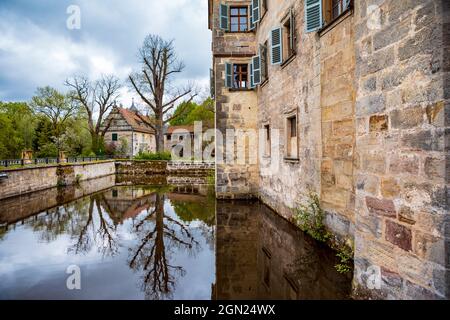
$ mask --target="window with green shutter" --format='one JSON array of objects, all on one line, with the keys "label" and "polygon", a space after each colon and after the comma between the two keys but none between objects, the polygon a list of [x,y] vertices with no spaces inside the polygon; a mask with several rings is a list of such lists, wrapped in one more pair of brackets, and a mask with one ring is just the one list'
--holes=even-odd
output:
[{"label": "window with green shutter", "polygon": [[255,87],[254,80],[253,67],[253,63],[252,61],[249,65],[250,75],[250,89],[256,88]]},{"label": "window with green shutter", "polygon": [[252,15],[253,23],[256,24],[260,19],[260,0],[252,0]]},{"label": "window with green shutter", "polygon": [[289,13],[286,18],[282,21],[283,31],[283,61],[286,61],[296,53],[296,40],[295,21],[295,17],[293,9],[290,9]]},{"label": "window with green shutter", "polygon": [[352,8],[352,5],[353,1],[351,0],[322,0],[323,23],[324,26],[331,23],[345,13]]},{"label": "window with green shutter", "polygon": [[220,29],[225,30],[229,30],[229,10],[228,5],[222,4],[220,6]]},{"label": "window with green shutter", "polygon": [[271,60],[273,65],[281,64],[282,62],[282,29],[283,28],[279,27],[274,29],[271,32]]},{"label": "window with green shutter", "polygon": [[254,85],[257,85],[261,83],[261,65],[260,56],[258,55],[259,56],[255,56],[252,58],[253,74],[253,79]]},{"label": "window with green shutter", "polygon": [[233,80],[233,67],[231,63],[226,63],[225,66],[225,85],[227,88],[231,88],[233,87],[233,83],[232,78]]},{"label": "window with green shutter", "polygon": [[305,0],[305,11],[306,33],[315,31],[319,29],[323,26],[322,7],[322,0]]},{"label": "window with green shutter", "polygon": [[252,21],[254,20],[253,17],[253,4],[250,4],[249,9],[249,30],[254,30],[256,28],[256,24]]},{"label": "window with green shutter", "polygon": [[215,79],[214,70],[212,69],[210,69],[210,94],[211,98],[213,98],[214,100],[215,94]]},{"label": "window with green shutter", "polygon": [[267,41],[262,45],[260,45],[259,50],[260,59],[261,63],[261,82],[263,82],[268,79],[268,62],[267,45]]}]

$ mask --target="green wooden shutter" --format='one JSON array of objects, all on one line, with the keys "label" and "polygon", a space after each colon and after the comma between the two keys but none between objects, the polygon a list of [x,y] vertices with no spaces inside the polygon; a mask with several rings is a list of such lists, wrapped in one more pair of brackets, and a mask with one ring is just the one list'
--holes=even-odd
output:
[{"label": "green wooden shutter", "polygon": [[228,5],[222,4],[220,4],[220,29],[228,31],[229,29],[229,13],[228,15],[229,10]]},{"label": "green wooden shutter", "polygon": [[255,85],[257,85],[261,83],[261,62],[259,54],[258,56],[256,56],[252,57],[253,73],[253,80]]},{"label": "green wooden shutter", "polygon": [[210,69],[210,94],[211,98],[215,99],[215,81],[214,70],[212,69]]},{"label": "green wooden shutter", "polygon": [[255,88],[254,80],[253,67],[253,61],[249,64],[250,76],[250,87],[251,89]]},{"label": "green wooden shutter", "polygon": [[259,53],[261,65],[261,82],[267,79],[267,73],[268,75],[267,68],[267,49],[265,45],[260,45],[259,48]]},{"label": "green wooden shutter", "polygon": [[305,13],[306,29],[306,33],[315,31],[321,28],[323,24],[322,7],[322,0],[305,0]]},{"label": "green wooden shutter", "polygon": [[290,11],[290,46],[292,51],[291,54],[294,54],[296,51],[296,33],[295,18],[294,11],[292,8]]},{"label": "green wooden shutter", "polygon": [[260,0],[252,0],[252,12],[253,24],[256,24],[260,19]]},{"label": "green wooden shutter", "polygon": [[250,16],[249,21],[249,30],[254,30],[256,26],[254,22],[253,21],[253,4],[250,4],[249,9]]},{"label": "green wooden shutter", "polygon": [[283,28],[279,27],[274,29],[271,32],[271,61],[273,65],[281,64],[282,62],[282,29]]},{"label": "green wooden shutter", "polygon": [[232,88],[233,84],[232,77],[233,79],[233,65],[230,63],[226,63],[225,66],[225,86],[228,88]]}]

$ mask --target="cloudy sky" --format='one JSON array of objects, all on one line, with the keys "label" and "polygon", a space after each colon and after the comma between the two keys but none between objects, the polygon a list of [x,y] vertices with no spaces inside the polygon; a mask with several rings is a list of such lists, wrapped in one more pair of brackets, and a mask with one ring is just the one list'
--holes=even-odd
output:
[{"label": "cloudy sky", "polygon": [[[94,79],[102,74],[114,73],[125,82],[128,74],[137,67],[137,51],[146,35],[151,33],[158,34],[167,39],[174,39],[177,52],[186,65],[185,71],[179,76],[177,81],[194,81],[201,87],[207,87],[210,62],[210,32],[207,27],[207,0],[37,0],[0,0],[0,101],[27,101],[32,97],[37,87],[49,85],[65,91],[63,83],[66,78],[75,74],[84,74]],[[81,28],[72,30],[67,28],[67,20],[70,15],[66,11],[70,5],[78,5],[81,13]],[[132,91],[125,87],[121,93],[121,100],[125,106],[131,103]]]}]

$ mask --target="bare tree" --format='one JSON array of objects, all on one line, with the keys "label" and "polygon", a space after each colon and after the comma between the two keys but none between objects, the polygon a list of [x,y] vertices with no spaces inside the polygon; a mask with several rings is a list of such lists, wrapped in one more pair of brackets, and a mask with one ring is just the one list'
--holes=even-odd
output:
[{"label": "bare tree", "polygon": [[88,118],[88,127],[92,141],[92,150],[96,153],[99,151],[100,143],[111,124],[111,119],[102,126],[103,122],[119,95],[118,92],[120,88],[120,80],[113,75],[103,75],[98,81],[90,81],[86,76],[75,76],[65,81],[66,86],[71,88],[70,96],[73,101],[84,109]]},{"label": "bare tree", "polygon": [[[196,95],[193,86],[189,84],[183,88],[177,88],[171,85],[171,81],[174,75],[182,72],[185,66],[177,57],[173,44],[173,40],[167,41],[157,35],[148,35],[139,51],[139,56],[142,67],[141,72],[135,72],[129,76],[129,81],[136,92],[149,109],[150,112],[154,115],[154,119],[150,120],[150,118],[140,115],[141,120],[155,130],[156,140],[156,151],[163,151],[164,146],[163,129],[165,124],[179,116],[182,112],[178,114],[173,113],[175,104],[182,101],[189,102],[192,101]],[[183,104],[188,107],[189,103]]]},{"label": "bare tree", "polygon": [[172,218],[164,210],[165,194],[156,193],[154,205],[150,203],[145,217],[134,225],[133,228],[140,240],[140,244],[136,249],[132,251],[132,256],[128,266],[134,270],[138,270],[142,269],[144,273],[142,279],[142,289],[145,293],[147,298],[152,299],[160,299],[171,297],[171,295],[176,283],[177,276],[184,276],[185,272],[184,267],[171,264],[170,249],[174,247],[182,248],[188,250],[193,250],[198,246],[198,242],[194,238],[185,224]]}]

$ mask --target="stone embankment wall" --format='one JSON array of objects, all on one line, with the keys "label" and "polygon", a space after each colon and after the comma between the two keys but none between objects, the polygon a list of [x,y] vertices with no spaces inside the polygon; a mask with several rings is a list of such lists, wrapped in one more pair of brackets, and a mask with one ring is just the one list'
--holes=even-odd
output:
[{"label": "stone embankment wall", "polygon": [[11,197],[63,185],[72,185],[76,183],[106,176],[115,174],[115,168],[114,161],[103,161],[99,162],[80,164],[65,164],[42,167],[29,167],[3,170],[2,173],[7,174],[7,179],[0,180],[0,199]]},{"label": "stone embankment wall", "polygon": [[88,181],[81,182],[80,185],[73,185],[62,188],[55,187],[28,193],[15,197],[10,197],[1,201],[0,202],[0,226],[5,225],[13,224],[20,221],[51,208],[62,205],[69,202],[83,197],[109,188],[115,185],[115,175],[110,175],[104,177]]},{"label": "stone embankment wall", "polygon": [[183,175],[191,177],[194,176],[206,177],[214,174],[215,164],[211,162],[207,162],[203,163],[197,162],[159,161],[139,161],[132,160],[128,161],[116,161],[116,173],[120,175],[139,175],[143,176],[158,175],[183,176]]},{"label": "stone embankment wall", "polygon": [[[139,182],[147,184],[165,184],[175,180],[181,181],[175,177],[189,177],[181,180],[187,183],[190,181],[208,183],[207,178],[214,175],[215,169],[215,163],[178,162],[164,161],[103,161],[101,162],[78,164],[68,164],[40,167],[29,167],[3,170],[2,172],[7,174],[8,178],[0,181],[0,199],[16,196],[60,186],[68,186],[89,180],[116,174],[121,175],[127,175],[126,179],[122,182],[120,177],[116,178],[123,184],[135,184]],[[193,177],[199,178],[192,181]]]}]

